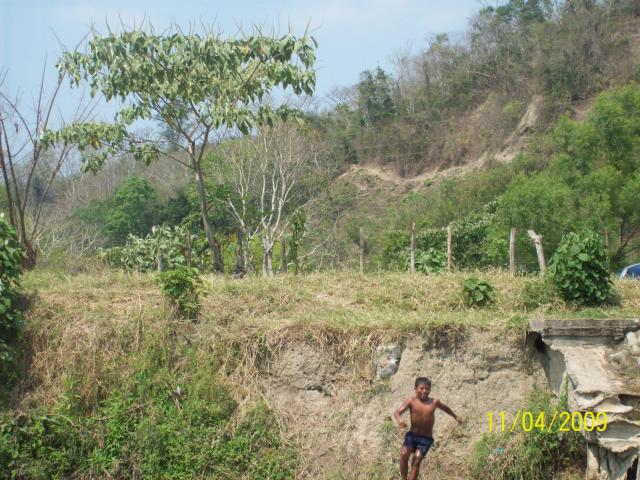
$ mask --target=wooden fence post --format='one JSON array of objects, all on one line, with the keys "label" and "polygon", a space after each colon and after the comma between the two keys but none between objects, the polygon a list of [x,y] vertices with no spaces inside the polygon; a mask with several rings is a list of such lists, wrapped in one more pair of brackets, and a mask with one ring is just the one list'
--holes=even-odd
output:
[{"label": "wooden fence post", "polygon": [[448,272],[451,272],[452,268],[452,231],[450,223],[447,227],[447,268]]},{"label": "wooden fence post", "polygon": [[515,247],[516,229],[511,227],[509,246],[509,269],[511,276],[515,276],[516,271],[515,258]]},{"label": "wooden fence post", "polygon": [[541,239],[542,241],[542,236],[538,235],[532,230],[528,230],[528,234],[533,240],[535,245],[538,258],[539,265],[541,273],[544,273],[546,270],[546,263],[545,259]]},{"label": "wooden fence post", "polygon": [[364,237],[364,231],[362,226],[361,225],[359,232],[359,236],[360,258],[360,273],[364,275],[364,246],[365,242]]},{"label": "wooden fence post", "polygon": [[163,259],[162,252],[159,246],[158,245],[157,252],[157,268],[158,272],[163,272]]},{"label": "wooden fence post", "polygon": [[186,242],[186,250],[185,254],[187,266],[191,268],[191,261],[192,263],[191,257],[192,253],[191,234],[189,230],[187,231]]},{"label": "wooden fence post", "polygon": [[287,262],[286,245],[286,241],[284,237],[281,240],[280,264],[280,272],[283,273],[287,273],[288,269],[287,268]]},{"label": "wooden fence post", "polygon": [[415,227],[416,225],[414,221],[412,224],[411,233],[410,256],[410,273],[416,273],[416,236]]}]

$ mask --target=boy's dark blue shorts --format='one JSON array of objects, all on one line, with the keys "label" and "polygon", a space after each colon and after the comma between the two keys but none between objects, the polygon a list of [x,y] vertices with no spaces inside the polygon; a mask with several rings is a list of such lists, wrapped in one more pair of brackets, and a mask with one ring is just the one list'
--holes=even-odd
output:
[{"label": "boy's dark blue shorts", "polygon": [[406,447],[412,451],[419,449],[423,457],[425,456],[433,444],[434,441],[432,437],[424,436],[419,436],[408,430],[405,435],[403,447]]}]

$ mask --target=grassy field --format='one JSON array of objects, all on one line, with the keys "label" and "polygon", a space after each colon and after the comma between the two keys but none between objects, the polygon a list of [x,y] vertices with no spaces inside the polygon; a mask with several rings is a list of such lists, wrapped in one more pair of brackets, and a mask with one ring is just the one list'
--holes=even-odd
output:
[{"label": "grassy field", "polygon": [[[473,274],[410,275],[403,273],[387,273],[360,275],[348,272],[277,276],[273,278],[250,277],[240,280],[209,275],[204,277],[206,290],[202,298],[201,322],[214,322],[225,326],[273,328],[312,324],[342,329],[412,331],[439,325],[462,325],[492,328],[525,328],[529,318],[619,318],[634,317],[640,315],[640,281],[618,280],[614,282],[618,297],[613,304],[605,307],[576,309],[566,305],[535,277],[512,277],[502,271],[474,272],[477,277],[489,282],[495,289],[496,304],[487,308],[468,308],[461,294],[463,280]],[[91,317],[95,321],[125,319],[137,315],[158,315],[164,304],[152,274],[133,275],[111,272],[89,275],[70,276],[49,272],[37,271],[25,274],[23,284],[28,291],[37,292],[36,310],[49,307],[54,318],[62,314],[66,319]]]}]

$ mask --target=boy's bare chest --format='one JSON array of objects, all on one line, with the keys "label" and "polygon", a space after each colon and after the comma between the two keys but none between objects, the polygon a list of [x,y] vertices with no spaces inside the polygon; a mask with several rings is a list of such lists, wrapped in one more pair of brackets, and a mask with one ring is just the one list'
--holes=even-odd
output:
[{"label": "boy's bare chest", "polygon": [[433,417],[435,409],[435,402],[425,403],[418,401],[414,401],[411,405],[411,415],[416,417],[423,418]]}]

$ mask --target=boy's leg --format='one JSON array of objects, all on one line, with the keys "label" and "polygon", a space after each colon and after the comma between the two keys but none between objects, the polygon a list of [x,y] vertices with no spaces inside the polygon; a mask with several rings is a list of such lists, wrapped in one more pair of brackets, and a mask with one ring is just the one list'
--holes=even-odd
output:
[{"label": "boy's leg", "polygon": [[419,449],[416,449],[414,453],[409,480],[417,480],[419,474],[420,468],[421,463],[424,457]]},{"label": "boy's leg", "polygon": [[408,480],[408,463],[411,452],[407,447],[403,446],[401,450],[400,461],[400,469],[402,480]]}]

